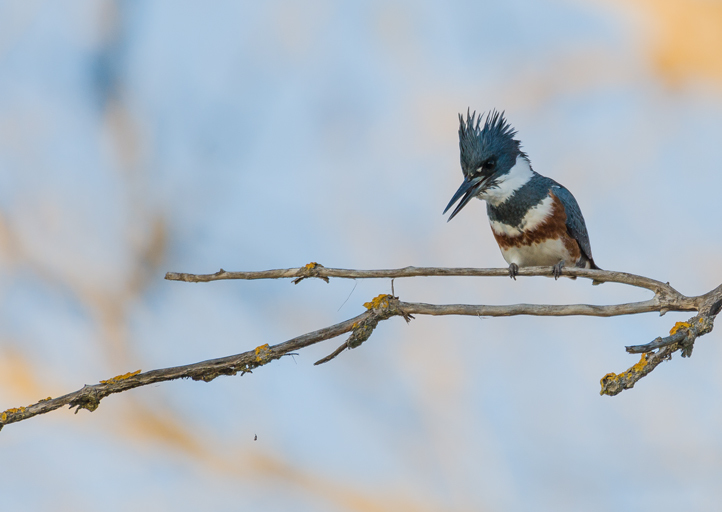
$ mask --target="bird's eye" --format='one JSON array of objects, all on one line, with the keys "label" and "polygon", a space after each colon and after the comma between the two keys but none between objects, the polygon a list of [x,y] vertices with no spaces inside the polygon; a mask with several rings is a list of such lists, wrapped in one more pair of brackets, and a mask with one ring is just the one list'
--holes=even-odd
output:
[{"label": "bird's eye", "polygon": [[492,173],[496,165],[496,159],[491,159],[485,161],[479,165],[473,173],[473,174],[478,175],[488,175]]}]

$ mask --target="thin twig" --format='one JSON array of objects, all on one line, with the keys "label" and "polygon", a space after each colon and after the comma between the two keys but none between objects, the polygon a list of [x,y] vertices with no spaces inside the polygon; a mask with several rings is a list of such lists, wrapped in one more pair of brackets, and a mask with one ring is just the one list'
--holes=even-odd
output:
[{"label": "thin twig", "polygon": [[687,337],[687,333],[683,331],[679,331],[672,335],[664,338],[660,337],[649,343],[642,345],[626,346],[626,351],[633,354],[638,353],[644,353],[651,352],[657,349],[675,344],[683,340]]}]

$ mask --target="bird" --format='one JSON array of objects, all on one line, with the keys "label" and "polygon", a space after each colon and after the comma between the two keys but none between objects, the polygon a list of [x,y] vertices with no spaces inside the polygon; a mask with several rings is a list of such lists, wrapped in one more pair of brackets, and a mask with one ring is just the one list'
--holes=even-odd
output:
[{"label": "bird", "polygon": [[521,148],[521,142],[515,138],[517,132],[505,118],[505,112],[492,111],[478,116],[467,109],[466,118],[459,113],[459,135],[460,161],[464,180],[444,210],[444,214],[458,201],[447,222],[452,219],[475,197],[486,201],[488,218],[495,238],[508,265],[510,278],[516,279],[520,267],[537,266],[553,266],[552,273],[555,279],[561,276],[563,267],[568,266],[590,269],[600,269],[594,261],[586,225],[578,203],[570,191],[552,179],[541,175],[533,170],[528,156]]}]

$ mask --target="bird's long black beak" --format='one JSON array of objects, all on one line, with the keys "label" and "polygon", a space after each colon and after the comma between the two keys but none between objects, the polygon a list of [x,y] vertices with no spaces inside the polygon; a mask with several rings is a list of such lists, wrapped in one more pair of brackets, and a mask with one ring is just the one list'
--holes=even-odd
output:
[{"label": "bird's long black beak", "polygon": [[483,189],[486,180],[482,177],[470,178],[467,177],[456,192],[443,212],[445,214],[461,197],[461,200],[450,216],[447,222],[454,218],[465,205]]}]

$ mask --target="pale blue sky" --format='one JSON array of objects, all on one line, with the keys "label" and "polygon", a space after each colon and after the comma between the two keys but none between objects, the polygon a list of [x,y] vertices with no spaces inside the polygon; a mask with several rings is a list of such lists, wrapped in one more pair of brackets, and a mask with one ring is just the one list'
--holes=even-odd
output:
[{"label": "pale blue sky", "polygon": [[[202,272],[294,267],[313,261],[337,268],[389,268],[410,265],[505,267],[480,202],[476,200],[449,224],[441,213],[462,179],[458,161],[457,112],[504,108],[536,170],[561,182],[574,193],[585,215],[596,262],[605,269],[628,271],[667,281],[686,294],[702,294],[722,282],[718,196],[722,182],[716,150],[722,135],[722,93],[712,85],[692,82],[670,89],[649,64],[638,19],[600,3],[565,1],[459,2],[200,2],[0,1],[0,410],[63,394],[120,373],[184,364],[276,343],[358,314],[364,301],[390,289],[389,281],[220,282],[195,285],[163,281],[165,271]],[[353,510],[497,510],[502,511],[715,510],[722,499],[722,429],[719,331],[700,339],[690,361],[676,357],[620,397],[599,397],[599,378],[637,362],[622,347],[653,340],[689,314],[619,318],[419,318],[407,325],[396,318],[382,324],[366,344],[319,368],[311,365],[343,341],[329,341],[246,375],[207,383],[173,382],[109,397],[94,414],[63,410],[6,427],[0,435],[0,494],[6,507],[27,510]],[[442,303],[588,302],[600,304],[645,299],[647,293],[619,286],[536,279],[397,279],[395,289],[403,300]]]}]

